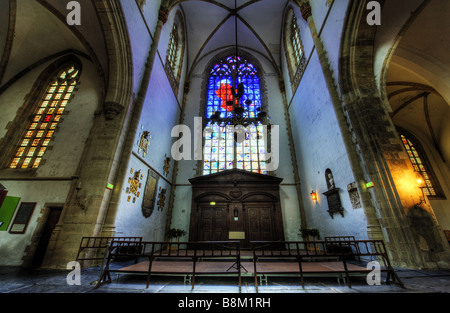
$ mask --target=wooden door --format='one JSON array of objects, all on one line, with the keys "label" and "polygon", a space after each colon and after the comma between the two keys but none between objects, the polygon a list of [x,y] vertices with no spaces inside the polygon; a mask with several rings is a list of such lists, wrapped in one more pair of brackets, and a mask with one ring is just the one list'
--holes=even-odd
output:
[{"label": "wooden door", "polygon": [[228,239],[228,225],[227,206],[204,206],[200,205],[200,211],[198,215],[199,219],[197,223],[197,240],[204,241],[222,241]]},{"label": "wooden door", "polygon": [[259,206],[246,206],[247,216],[247,228],[246,232],[248,237],[248,242],[253,241],[265,241],[278,240],[278,230],[274,228],[274,222],[275,218],[272,206],[259,205]]},{"label": "wooden door", "polygon": [[34,255],[32,265],[38,267],[42,264],[52,233],[55,227],[59,220],[62,211],[62,207],[50,207],[49,213],[41,235],[39,241],[36,251]]}]

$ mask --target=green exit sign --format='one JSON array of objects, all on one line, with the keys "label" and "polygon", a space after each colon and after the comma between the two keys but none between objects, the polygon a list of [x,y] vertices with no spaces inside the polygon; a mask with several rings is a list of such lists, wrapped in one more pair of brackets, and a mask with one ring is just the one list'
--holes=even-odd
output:
[{"label": "green exit sign", "polygon": [[370,182],[366,183],[366,188],[373,188],[374,186],[373,182]]}]

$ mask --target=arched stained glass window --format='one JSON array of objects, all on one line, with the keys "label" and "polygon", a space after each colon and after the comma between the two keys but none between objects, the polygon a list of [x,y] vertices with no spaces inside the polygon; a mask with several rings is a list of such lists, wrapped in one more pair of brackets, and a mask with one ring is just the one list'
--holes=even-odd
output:
[{"label": "arched stained glass window", "polygon": [[295,62],[295,66],[298,67],[302,61],[303,55],[303,49],[300,37],[300,32],[298,28],[297,21],[295,15],[293,15],[291,25],[291,38],[294,55]]},{"label": "arched stained glass window", "polygon": [[46,91],[38,103],[35,110],[23,136],[19,143],[9,167],[12,168],[38,168],[53,136],[61,120],[62,115],[73,94],[78,82],[80,71],[76,65],[72,64],[59,71],[47,86]]},{"label": "arched stained glass window", "polygon": [[401,139],[415,172],[417,172],[421,174],[425,182],[425,187],[422,187],[423,193],[429,197],[443,197],[443,193],[432,169],[426,157],[421,148],[416,141],[410,135],[404,134],[400,134]]},{"label": "arched stained glass window", "polygon": [[[243,141],[236,140],[236,128],[227,126],[226,120],[232,118],[232,101],[233,73],[237,73],[237,82],[243,84],[244,94],[239,100],[244,110],[243,117],[251,119],[256,117],[261,107],[260,81],[257,70],[253,65],[240,57],[231,56],[222,60],[212,68],[209,76],[206,107],[206,124],[203,155],[204,159],[203,166],[203,175],[213,174],[221,171],[236,168],[263,174],[267,174],[266,165],[266,140],[262,123],[254,125],[241,125],[248,130]],[[211,118],[216,112],[220,112],[220,116],[225,123],[219,125],[212,122]]]},{"label": "arched stained glass window", "polygon": [[164,67],[170,83],[175,93],[178,93],[180,79],[182,70],[183,60],[185,52],[185,39],[184,20],[182,15],[180,11],[177,11],[174,17],[173,24],[170,35],[169,42],[166,54],[166,58],[165,62]]},{"label": "arched stained glass window", "polygon": [[178,40],[179,42],[178,34],[177,25],[178,24],[174,23],[170,38],[169,46],[167,54],[167,60],[174,73],[176,70],[177,53],[178,47]]},{"label": "arched stained glass window", "polygon": [[289,6],[286,11],[284,19],[284,23],[283,40],[285,49],[285,53],[286,61],[291,82],[291,86],[293,89],[297,88],[306,68],[306,62],[307,62],[302,41],[301,34],[297,18],[294,11],[293,7]]}]

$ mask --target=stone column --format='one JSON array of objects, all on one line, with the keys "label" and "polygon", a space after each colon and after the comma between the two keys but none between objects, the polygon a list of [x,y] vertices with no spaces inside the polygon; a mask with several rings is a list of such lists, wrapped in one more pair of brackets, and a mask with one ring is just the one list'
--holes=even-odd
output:
[{"label": "stone column", "polygon": [[285,117],[287,128],[288,133],[290,150],[293,168],[294,170],[294,177],[298,200],[301,223],[301,228],[307,228],[307,221],[304,207],[302,194],[301,189],[300,177],[298,169],[297,160],[293,138],[292,128],[291,126],[290,117],[286,95],[285,87],[284,83],[281,79],[279,82],[281,94],[282,94],[283,103],[285,111]]},{"label": "stone column", "polygon": [[332,71],[330,67],[326,51],[323,43],[318,34],[311,12],[311,7],[308,1],[300,2],[300,7],[302,16],[308,23],[319,59],[326,83],[332,102],[338,123],[344,142],[346,150],[352,170],[354,176],[357,183],[357,187],[361,198],[361,202],[365,212],[368,230],[367,231],[369,239],[383,239],[382,231],[374,208],[371,202],[371,197],[365,186],[365,180],[364,173],[361,167],[359,155],[357,153],[357,147],[350,132],[346,117],[342,108],[342,102],[338,93]]},{"label": "stone column", "polygon": [[124,144],[123,152],[120,164],[120,168],[116,179],[114,188],[116,192],[113,195],[107,212],[102,216],[99,215],[94,234],[94,236],[98,236],[102,235],[110,236],[112,232],[107,229],[115,229],[115,220],[119,204],[122,189],[127,176],[128,166],[132,153],[135,140],[134,139],[137,132],[138,132],[141,115],[149,85],[150,80],[159,44],[162,29],[168,18],[168,7],[162,3],[158,15],[158,19],[147,59],[141,81],[140,87],[134,104],[133,111],[127,132],[126,140]]}]

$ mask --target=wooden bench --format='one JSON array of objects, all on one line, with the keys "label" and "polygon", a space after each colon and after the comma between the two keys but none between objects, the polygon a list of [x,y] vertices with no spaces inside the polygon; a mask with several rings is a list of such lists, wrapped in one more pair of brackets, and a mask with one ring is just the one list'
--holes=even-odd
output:
[{"label": "wooden bench", "polygon": [[[348,256],[367,257],[378,259],[384,263],[383,271],[387,272],[386,282],[396,281],[403,287],[401,282],[390,263],[383,241],[379,240],[349,240],[339,241],[334,238],[332,249],[329,245],[331,241],[251,241],[251,250],[241,251],[239,241],[170,242],[153,242],[122,240],[113,240],[108,243],[105,255],[105,262],[95,288],[111,281],[110,273],[140,273],[147,276],[146,285],[148,289],[152,275],[182,275],[191,277],[192,290],[195,285],[195,278],[200,275],[219,276],[230,275],[238,277],[239,290],[241,290],[241,278],[243,271],[253,276],[256,289],[258,291],[258,276],[277,275],[300,276],[301,284],[304,289],[304,276],[337,276],[345,279],[349,288],[351,288],[350,276],[357,275],[366,275],[373,270],[348,262]],[[145,258],[145,262],[123,267],[112,266],[113,262],[124,258],[134,259]],[[251,251],[251,259],[247,262],[241,262],[241,255],[246,255]]]},{"label": "wooden bench", "polygon": [[[357,257],[359,262],[361,262],[361,259],[359,253],[359,247],[355,242],[356,240],[354,236],[328,236],[323,238],[325,239],[323,240],[330,242],[327,246],[327,251],[331,251],[331,249],[336,250],[337,253],[339,253],[339,249],[343,249],[348,250],[345,252],[349,252],[351,253],[346,253],[346,257],[351,257],[352,259],[355,255]],[[344,246],[339,246],[334,243],[335,242],[339,242],[346,242],[349,244]]]},{"label": "wooden bench", "polygon": [[[238,277],[239,288],[241,288],[241,271],[240,248],[239,241],[215,241],[193,242],[171,242],[119,241],[112,241],[107,250],[106,264],[98,281],[96,287],[97,288],[103,284],[111,282],[110,273],[115,272],[123,273],[128,272],[132,273],[141,272],[146,272],[147,276],[147,288],[148,288],[152,274],[174,274],[179,275],[183,274],[191,276],[192,289],[195,284],[195,278],[197,274],[218,275],[233,275]],[[149,261],[144,262],[144,269],[141,262],[138,266],[133,266],[126,268],[119,268],[115,269],[110,266],[112,261],[123,257],[136,258],[145,258]]]},{"label": "wooden bench", "polygon": [[82,237],[76,259],[76,261],[101,261],[105,259],[105,251],[112,241],[119,242],[142,242],[143,238],[141,237],[109,237],[101,236],[99,237]]},{"label": "wooden bench", "polygon": [[[373,258],[380,258],[384,265],[384,269],[387,273],[386,282],[396,281],[403,287],[402,283],[392,267],[389,260],[383,241],[379,240],[347,240],[343,241],[333,240],[333,245],[330,250],[329,245],[330,241],[294,241],[296,242],[265,241],[251,242],[253,254],[253,262],[254,266],[253,270],[255,287],[258,288],[258,275],[278,274],[277,275],[295,274],[300,276],[302,286],[304,289],[304,278],[305,274],[316,275],[344,275],[349,288],[351,289],[350,274],[367,274],[373,270],[351,264],[347,262],[348,257],[354,255],[358,257],[365,256]],[[334,257],[338,257],[340,261],[329,261]],[[275,261],[265,261],[268,257]],[[356,247],[354,252],[350,247]],[[311,250],[311,245],[316,248]]]}]

